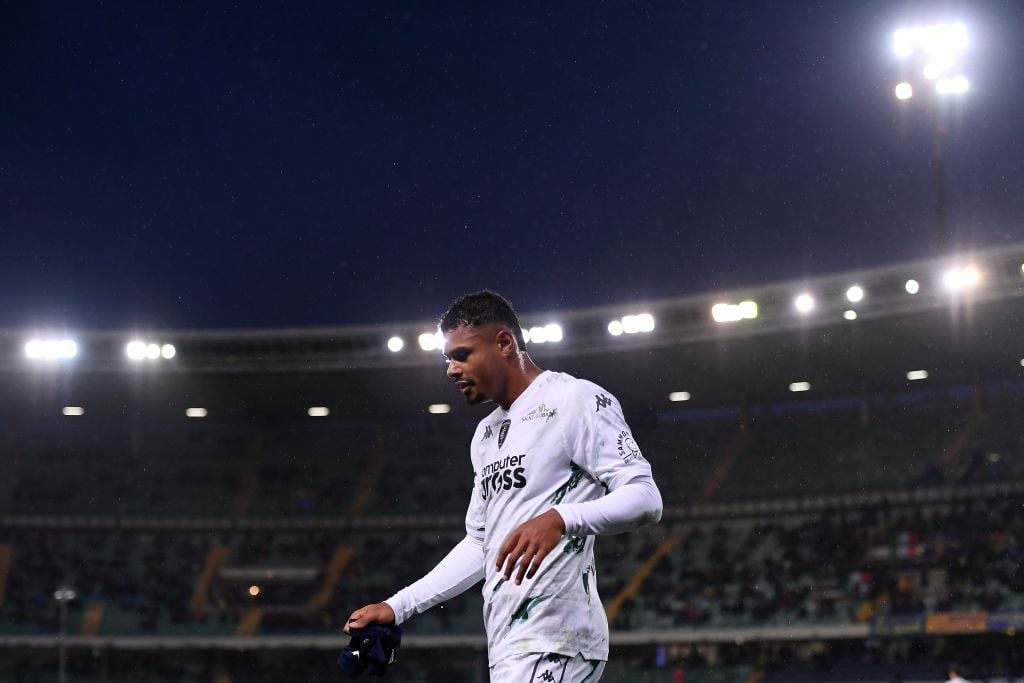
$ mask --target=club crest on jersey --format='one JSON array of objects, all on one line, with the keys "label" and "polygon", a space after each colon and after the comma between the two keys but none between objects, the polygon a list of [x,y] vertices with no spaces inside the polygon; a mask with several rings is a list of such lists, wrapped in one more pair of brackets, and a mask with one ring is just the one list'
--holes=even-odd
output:
[{"label": "club crest on jersey", "polygon": [[511,420],[507,419],[501,422],[499,430],[498,441],[498,447],[501,448],[507,437],[510,428]]},{"label": "club crest on jersey", "polygon": [[641,452],[630,432],[626,431],[621,431],[617,440],[619,454],[626,464],[635,460],[643,459]]}]

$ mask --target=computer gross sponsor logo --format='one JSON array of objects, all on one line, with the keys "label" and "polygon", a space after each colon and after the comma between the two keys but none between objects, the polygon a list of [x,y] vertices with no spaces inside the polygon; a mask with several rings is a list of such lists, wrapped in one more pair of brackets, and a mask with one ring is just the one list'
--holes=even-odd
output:
[{"label": "computer gross sponsor logo", "polygon": [[526,454],[511,456],[505,456],[485,466],[481,472],[480,479],[480,492],[482,499],[487,500],[499,492],[523,488],[527,482],[525,475],[525,462]]}]

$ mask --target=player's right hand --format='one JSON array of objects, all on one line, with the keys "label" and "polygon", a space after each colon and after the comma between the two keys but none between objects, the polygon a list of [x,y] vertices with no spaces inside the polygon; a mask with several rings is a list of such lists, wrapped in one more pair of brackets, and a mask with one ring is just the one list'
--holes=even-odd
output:
[{"label": "player's right hand", "polygon": [[390,624],[395,622],[395,614],[392,608],[386,603],[381,602],[367,605],[354,611],[350,616],[346,624],[343,629],[344,633],[349,634],[351,629],[356,628],[362,628],[374,624]]}]

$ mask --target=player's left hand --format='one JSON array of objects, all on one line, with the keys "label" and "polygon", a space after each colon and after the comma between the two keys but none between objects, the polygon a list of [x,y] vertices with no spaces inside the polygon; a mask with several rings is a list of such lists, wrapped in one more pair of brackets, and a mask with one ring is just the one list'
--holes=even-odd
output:
[{"label": "player's left hand", "polygon": [[496,567],[499,572],[503,572],[505,581],[509,581],[518,563],[518,570],[515,580],[516,585],[521,584],[524,577],[528,579],[533,578],[547,554],[556,546],[565,531],[564,520],[554,508],[520,525],[508,536],[499,553]]}]

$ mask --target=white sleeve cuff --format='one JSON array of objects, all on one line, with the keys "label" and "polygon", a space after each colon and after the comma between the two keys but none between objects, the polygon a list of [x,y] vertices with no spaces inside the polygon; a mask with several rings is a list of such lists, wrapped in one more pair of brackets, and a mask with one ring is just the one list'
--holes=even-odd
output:
[{"label": "white sleeve cuff", "polygon": [[404,622],[411,616],[422,612],[463,592],[484,578],[484,556],[482,540],[467,536],[454,547],[432,570],[419,580],[399,591],[385,601],[394,611],[396,625]]},{"label": "white sleeve cuff", "polygon": [[663,505],[661,495],[651,474],[637,476],[600,499],[581,503],[561,504],[553,506],[562,518],[568,535],[587,535],[620,533],[660,521]]}]

